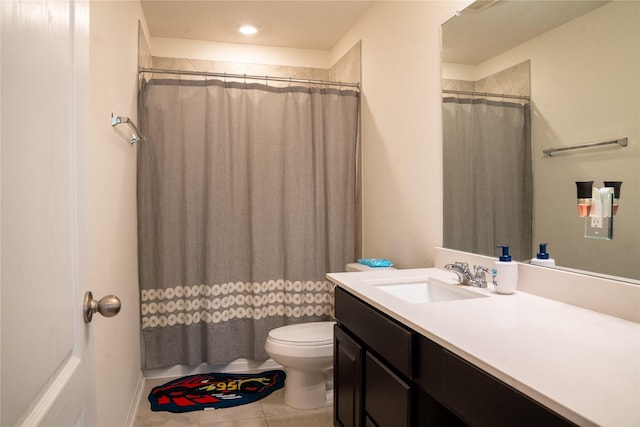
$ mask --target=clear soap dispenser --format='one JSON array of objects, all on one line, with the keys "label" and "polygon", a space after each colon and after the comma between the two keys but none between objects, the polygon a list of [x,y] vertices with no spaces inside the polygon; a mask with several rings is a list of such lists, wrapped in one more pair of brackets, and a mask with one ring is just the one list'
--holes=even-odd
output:
[{"label": "clear soap dispenser", "polygon": [[495,260],[493,274],[493,284],[494,282],[496,292],[502,294],[511,294],[515,292],[517,286],[518,276],[518,267],[517,263],[513,262],[510,254],[509,253],[509,246],[503,245],[498,245],[497,247],[502,248],[502,254],[497,262]]}]

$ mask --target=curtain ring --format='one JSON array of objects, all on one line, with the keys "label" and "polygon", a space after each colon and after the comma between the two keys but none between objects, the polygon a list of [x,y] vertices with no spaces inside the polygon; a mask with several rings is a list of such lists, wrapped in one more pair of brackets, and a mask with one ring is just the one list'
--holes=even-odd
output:
[{"label": "curtain ring", "polygon": [[244,84],[246,88],[247,82],[247,76],[245,72],[244,75]]},{"label": "curtain ring", "polygon": [[265,83],[267,87],[269,83],[269,78],[267,74],[265,77]]}]

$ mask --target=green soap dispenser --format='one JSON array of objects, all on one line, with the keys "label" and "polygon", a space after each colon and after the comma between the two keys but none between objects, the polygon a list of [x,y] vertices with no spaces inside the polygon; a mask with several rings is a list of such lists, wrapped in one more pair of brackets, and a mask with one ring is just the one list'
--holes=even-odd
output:
[{"label": "green soap dispenser", "polygon": [[551,258],[547,251],[546,246],[547,248],[547,243],[539,243],[539,251],[536,256],[536,257],[531,259],[530,263],[534,265],[544,266],[549,267],[555,267],[555,259]]}]

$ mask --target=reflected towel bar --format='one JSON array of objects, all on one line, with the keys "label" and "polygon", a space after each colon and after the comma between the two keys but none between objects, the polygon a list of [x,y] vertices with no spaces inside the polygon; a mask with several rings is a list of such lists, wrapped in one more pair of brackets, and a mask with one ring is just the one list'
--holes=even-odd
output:
[{"label": "reflected towel bar", "polygon": [[122,116],[115,116],[112,112],[111,119],[111,125],[114,127],[122,123],[128,124],[134,132],[130,137],[130,143],[132,144],[145,140],[141,137],[137,128],[133,122],[128,117]]},{"label": "reflected towel bar", "polygon": [[561,148],[554,148],[543,150],[543,153],[549,156],[553,156],[557,152],[577,149],[588,148],[605,145],[617,144],[625,148],[628,144],[628,138],[626,137],[620,139],[609,141],[594,143],[580,145]]}]

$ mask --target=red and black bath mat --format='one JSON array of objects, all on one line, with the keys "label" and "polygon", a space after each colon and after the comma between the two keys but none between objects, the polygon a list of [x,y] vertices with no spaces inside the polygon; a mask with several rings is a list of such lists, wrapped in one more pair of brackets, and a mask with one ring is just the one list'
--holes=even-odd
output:
[{"label": "red and black bath mat", "polygon": [[152,389],[148,397],[153,411],[166,411],[176,413],[195,411],[207,408],[225,408],[255,402],[265,397],[284,386],[285,372],[281,370],[272,370],[254,374],[241,374],[215,373],[191,375],[174,380]]}]

